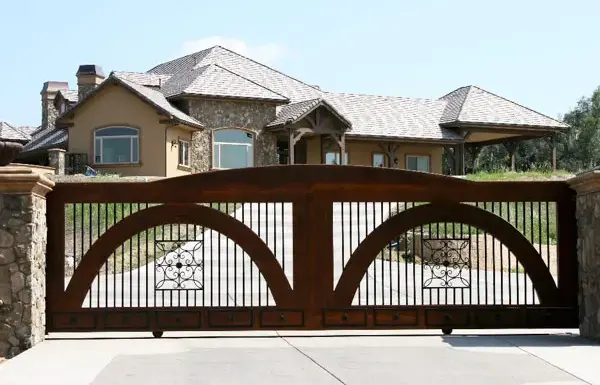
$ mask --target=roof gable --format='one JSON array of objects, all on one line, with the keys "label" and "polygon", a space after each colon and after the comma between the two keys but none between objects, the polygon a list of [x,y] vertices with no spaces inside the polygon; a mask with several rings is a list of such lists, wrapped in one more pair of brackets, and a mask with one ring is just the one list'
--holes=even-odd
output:
[{"label": "roof gable", "polygon": [[564,123],[532,110],[519,104],[475,86],[461,87],[440,99],[448,102],[440,121],[441,124],[462,124],[500,125],[523,126],[546,128],[566,128],[569,126]]},{"label": "roof gable", "polygon": [[203,124],[179,110],[168,102],[163,94],[158,91],[119,77],[117,74],[112,74],[108,78],[90,92],[81,100],[75,105],[57,118],[56,123],[58,127],[63,119],[72,117],[75,112],[88,102],[96,95],[102,91],[107,85],[112,84],[123,86],[143,101],[149,104],[156,109],[179,122],[197,128],[203,128]]},{"label": "roof gable", "polygon": [[195,69],[199,69],[212,64],[216,64],[246,79],[287,98],[291,101],[294,102],[317,98],[322,96],[323,92],[316,88],[284,74],[269,67],[224,48],[220,46],[215,46],[196,53],[195,53],[164,63],[160,64],[148,71],[148,73],[159,74],[175,74],[183,72],[190,72]]},{"label": "roof gable", "polygon": [[212,96],[226,98],[232,98],[265,100],[283,103],[288,103],[287,98],[216,64],[212,64],[206,66],[178,73],[171,76],[161,89],[161,92],[167,97],[171,97],[179,95],[191,95]]},{"label": "roof gable", "polygon": [[268,124],[267,127],[275,127],[283,125],[296,123],[304,118],[313,111],[320,107],[324,107],[347,127],[350,128],[352,124],[349,120],[338,111],[328,102],[321,98],[314,99],[290,104],[282,107],[278,113],[276,119]]}]

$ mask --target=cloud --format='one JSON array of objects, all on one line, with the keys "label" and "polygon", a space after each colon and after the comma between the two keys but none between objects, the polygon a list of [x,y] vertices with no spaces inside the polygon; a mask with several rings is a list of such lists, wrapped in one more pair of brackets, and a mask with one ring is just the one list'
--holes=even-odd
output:
[{"label": "cloud", "polygon": [[282,45],[275,43],[271,43],[256,45],[247,44],[244,40],[219,36],[212,36],[197,40],[193,40],[184,42],[182,48],[183,54],[188,54],[200,51],[213,46],[218,45],[255,60],[262,63],[269,64],[275,63],[285,55],[285,49]]}]

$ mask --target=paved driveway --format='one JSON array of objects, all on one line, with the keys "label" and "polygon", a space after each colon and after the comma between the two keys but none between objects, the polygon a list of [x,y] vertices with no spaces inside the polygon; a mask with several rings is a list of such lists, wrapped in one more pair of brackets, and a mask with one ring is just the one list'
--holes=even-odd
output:
[{"label": "paved driveway", "polygon": [[600,346],[589,343],[574,335],[555,333],[548,335],[456,335],[445,337],[433,334],[413,335],[370,335],[356,336],[353,332],[345,335],[293,333],[288,332],[279,336],[274,333],[222,334],[194,334],[168,333],[161,339],[137,337],[109,339],[110,335],[94,334],[92,339],[50,339],[0,366],[0,385],[53,384],[95,384],[99,385],[118,384],[316,384],[411,384],[434,385],[469,384],[534,385],[600,384]]}]

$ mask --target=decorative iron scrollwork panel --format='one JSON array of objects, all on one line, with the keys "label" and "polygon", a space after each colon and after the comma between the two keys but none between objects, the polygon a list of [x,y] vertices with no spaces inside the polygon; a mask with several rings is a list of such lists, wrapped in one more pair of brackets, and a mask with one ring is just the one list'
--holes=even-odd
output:
[{"label": "decorative iron scrollwork panel", "polygon": [[428,289],[465,288],[470,288],[471,282],[469,273],[471,268],[470,240],[461,238],[455,239],[437,239],[431,238],[422,240],[423,246],[422,266],[423,270],[422,281],[423,288]]},{"label": "decorative iron scrollwork panel", "polygon": [[158,257],[155,264],[155,290],[203,290],[204,286],[202,275],[204,265],[200,257],[203,241],[178,241],[157,241],[155,244],[155,252]]}]

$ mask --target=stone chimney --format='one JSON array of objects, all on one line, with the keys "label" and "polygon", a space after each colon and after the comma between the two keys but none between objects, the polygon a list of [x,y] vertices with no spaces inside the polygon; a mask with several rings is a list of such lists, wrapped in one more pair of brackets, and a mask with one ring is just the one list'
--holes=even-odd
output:
[{"label": "stone chimney", "polygon": [[59,114],[59,112],[54,105],[54,100],[58,92],[62,90],[68,90],[68,82],[48,81],[43,84],[43,87],[40,93],[42,102],[42,119],[41,123],[42,129],[54,128],[55,124],[55,121]]},{"label": "stone chimney", "polygon": [[76,74],[78,87],[78,100],[82,100],[84,96],[92,90],[102,82],[106,78],[101,67],[96,65],[80,65]]}]

